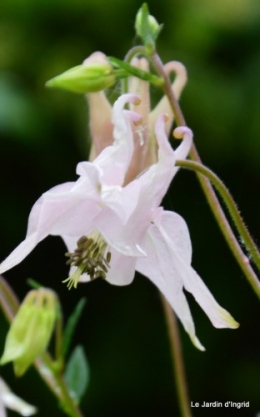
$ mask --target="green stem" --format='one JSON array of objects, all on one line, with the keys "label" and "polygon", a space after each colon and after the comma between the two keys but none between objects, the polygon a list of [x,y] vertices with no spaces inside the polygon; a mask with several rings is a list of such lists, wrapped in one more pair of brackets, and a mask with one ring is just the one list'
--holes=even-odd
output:
[{"label": "green stem", "polygon": [[[81,417],[83,416],[80,410],[74,402],[70,395],[69,391],[61,374],[59,368],[55,367],[55,363],[52,359],[48,352],[45,352],[37,358],[34,362],[35,367],[43,380],[63,406],[65,411],[72,417]],[[15,316],[19,308],[19,302],[14,292],[2,276],[0,276],[0,305],[7,320],[11,323]]]},{"label": "green stem", "polygon": [[162,303],[166,320],[167,327],[171,350],[171,354],[172,360],[173,370],[175,377],[176,387],[178,395],[179,405],[182,417],[192,417],[188,392],[185,375],[184,363],[183,359],[178,326],[175,314],[166,299],[162,295],[161,297]]},{"label": "green stem", "polygon": [[[252,283],[257,281],[257,278],[249,263],[245,262],[246,257],[241,248],[232,230],[210,182],[207,178],[197,173],[198,179],[207,199],[211,209],[227,242],[237,261],[244,273],[251,287]],[[165,72],[163,64],[157,53],[155,53],[149,57],[152,64],[159,76],[163,78],[165,83],[163,89],[168,99],[175,117],[176,123],[179,126],[186,126],[186,122],[178,102],[171,87],[171,83],[169,78]],[[191,160],[201,163],[201,160],[197,151],[195,144],[193,144],[190,153]],[[255,289],[255,284],[253,288]]]},{"label": "green stem", "polygon": [[[146,56],[146,51],[145,47],[141,46],[135,46],[129,50],[124,59],[125,62],[130,64],[133,57],[140,54]],[[128,79],[123,79],[122,82],[122,93],[127,93],[128,91]]]},{"label": "green stem", "polygon": [[59,301],[58,300],[56,304],[57,312],[57,317],[55,329],[55,357],[57,361],[59,361],[63,362],[62,345],[63,325],[62,315],[61,308]]},{"label": "green stem", "polygon": [[[60,401],[64,408],[64,411],[72,417],[83,417],[81,412],[76,405],[71,397],[66,384],[59,370],[56,370],[55,364],[53,362],[48,352],[44,352],[40,357],[36,359],[36,363],[35,364],[37,369],[41,376],[45,378],[45,373],[47,369],[49,375],[48,384],[52,391]],[[53,381],[55,384],[54,386]]]},{"label": "green stem", "polygon": [[146,48],[143,46],[139,45],[130,49],[126,55],[124,59],[125,62],[130,63],[134,56],[139,55],[147,56]]},{"label": "green stem", "polygon": [[[177,160],[175,165],[195,171],[209,179],[214,186],[220,194],[224,201],[234,222],[236,228],[239,233],[253,260],[260,270],[260,255],[257,248],[250,235],[239,212],[235,203],[230,193],[224,184],[216,174],[206,167],[196,162],[184,160]],[[254,277],[250,275],[250,283],[253,289],[260,299],[260,284],[255,274]],[[244,259],[244,263],[247,264],[249,263],[249,259],[245,256]]]}]

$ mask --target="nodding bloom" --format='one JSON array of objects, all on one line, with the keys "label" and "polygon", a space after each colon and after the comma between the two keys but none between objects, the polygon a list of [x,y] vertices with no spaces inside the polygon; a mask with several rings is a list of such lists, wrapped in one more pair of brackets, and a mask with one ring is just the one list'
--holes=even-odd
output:
[{"label": "nodding bloom", "polygon": [[104,148],[92,162],[82,162],[77,165],[77,173],[79,177],[76,181],[59,185],[44,193],[34,205],[30,213],[26,238],[0,265],[0,274],[20,263],[30,253],[39,242],[49,235],[58,235],[62,237],[68,249],[66,254],[67,262],[71,267],[69,278],[65,280],[69,288],[76,287],[79,281],[90,281],[99,277],[114,285],[126,285],[132,282],[137,270],[152,281],[166,298],[176,313],[197,349],[204,349],[195,334],[195,327],[183,289],[191,292],[214,326],[218,328],[228,327],[236,328],[237,324],[227,311],[220,307],[202,280],[191,266],[192,251],[190,237],[186,223],[177,213],[164,211],[160,204],[174,176],[178,169],[175,165],[175,159],[186,159],[192,142],[192,131],[186,127],[175,128],[175,136],[183,139],[175,151],[170,147],[165,127],[168,118],[163,114],[158,117],[154,128],[157,147],[156,162],[129,182],[125,181],[135,150],[134,133],[142,121],[140,114],[124,108],[126,104],[137,106],[140,101],[139,96],[132,94],[121,95],[114,105],[112,116],[114,144]]},{"label": "nodding bloom", "polygon": [[5,417],[7,416],[6,412],[6,408],[10,408],[9,409],[17,412],[23,416],[30,416],[36,413],[37,409],[33,406],[27,403],[23,400],[14,394],[7,385],[1,377],[0,380],[0,417]]}]

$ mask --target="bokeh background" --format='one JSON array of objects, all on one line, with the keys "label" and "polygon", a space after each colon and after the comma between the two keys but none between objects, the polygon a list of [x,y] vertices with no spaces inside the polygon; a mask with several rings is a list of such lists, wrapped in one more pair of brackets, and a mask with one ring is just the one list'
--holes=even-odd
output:
[{"label": "bokeh background", "polygon": [[[56,184],[76,179],[75,168],[77,162],[87,158],[89,137],[87,106],[83,97],[64,92],[44,89],[45,81],[71,67],[79,64],[94,51],[101,50],[107,54],[123,58],[128,49],[137,43],[133,27],[136,12],[142,2],[135,0],[36,0],[3,0],[1,4],[0,30],[0,255],[2,260],[24,238],[28,214],[32,205],[41,194]],[[181,104],[189,125],[194,130],[195,140],[205,164],[209,166],[223,179],[235,198],[253,236],[259,243],[260,229],[259,215],[260,209],[259,185],[260,129],[260,2],[253,0],[183,0],[150,0],[150,10],[164,26],[157,46],[164,62],[174,59],[181,60],[188,68],[189,82],[181,99]],[[49,237],[23,262],[5,275],[21,299],[28,292],[27,278],[31,277],[59,292],[66,319],[82,296],[88,299],[74,342],[84,345],[90,368],[90,383],[81,406],[86,416],[139,417],[175,416],[179,415],[170,358],[167,334],[159,295],[155,287],[144,277],[137,276],[133,284],[123,288],[113,287],[99,280],[69,292],[61,282],[69,273],[64,264],[64,246],[60,238]],[[214,329],[192,298],[188,295],[198,335],[208,351],[201,353],[193,347],[184,331],[180,329],[191,401],[250,401],[250,409],[210,409],[210,416],[254,416],[260,411],[259,378],[259,317],[258,302],[220,233],[193,173],[180,171],[164,201],[164,206],[181,214],[189,225],[194,250],[193,264],[219,302],[228,309],[240,323],[240,329],[235,331]],[[21,380],[14,377],[11,364],[1,368],[1,374],[17,394],[39,407],[39,416],[63,416],[56,402],[32,368]],[[2,350],[8,326],[1,316],[0,347]],[[194,416],[209,416],[208,410],[195,409]]]}]

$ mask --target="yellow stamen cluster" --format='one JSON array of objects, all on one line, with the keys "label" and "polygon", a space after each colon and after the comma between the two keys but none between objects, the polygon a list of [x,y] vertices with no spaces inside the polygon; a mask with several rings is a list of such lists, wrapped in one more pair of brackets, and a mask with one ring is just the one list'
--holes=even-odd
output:
[{"label": "yellow stamen cluster", "polygon": [[62,282],[68,282],[68,288],[71,289],[72,287],[76,288],[80,277],[83,273],[87,273],[90,277],[90,280],[95,280],[93,279],[100,278],[105,279],[109,266],[110,268],[111,252],[106,250],[107,248],[107,244],[102,237],[99,235],[95,238],[83,236],[79,239],[77,243],[77,247],[74,252],[68,252],[64,255],[69,258],[66,264],[77,267],[76,271],[70,277]]}]

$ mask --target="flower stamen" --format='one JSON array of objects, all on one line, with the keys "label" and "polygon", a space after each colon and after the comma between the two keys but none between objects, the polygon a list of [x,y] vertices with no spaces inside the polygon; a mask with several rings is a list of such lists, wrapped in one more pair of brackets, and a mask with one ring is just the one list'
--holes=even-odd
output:
[{"label": "flower stamen", "polygon": [[72,287],[76,288],[81,275],[84,273],[88,274],[91,280],[98,278],[106,279],[106,275],[110,267],[111,253],[108,249],[107,251],[108,245],[100,234],[96,234],[92,237],[82,236],[77,242],[77,247],[74,252],[66,252],[65,255],[68,259],[66,262],[67,265],[76,266],[77,268],[73,274],[70,277],[63,281],[68,283],[67,285],[70,290]]}]

